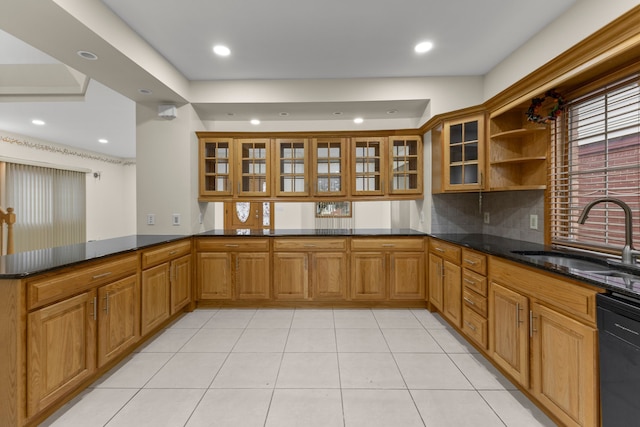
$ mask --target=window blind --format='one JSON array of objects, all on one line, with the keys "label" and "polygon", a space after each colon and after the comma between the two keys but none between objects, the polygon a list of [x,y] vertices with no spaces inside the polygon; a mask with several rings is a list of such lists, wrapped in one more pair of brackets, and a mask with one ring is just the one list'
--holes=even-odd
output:
[{"label": "window blind", "polygon": [[578,224],[578,219],[585,205],[599,198],[608,197],[620,199],[629,205],[633,214],[633,232],[637,239],[640,233],[640,75],[636,74],[567,103],[566,113],[552,125],[551,164],[549,169],[550,201],[550,227],[552,243],[557,245],[581,247],[602,252],[617,253],[625,243],[624,214],[621,208],[612,203],[601,203],[594,206],[584,225]]},{"label": "window blind", "polygon": [[17,217],[14,227],[15,241],[15,252],[20,252],[51,247],[80,243],[86,241],[86,178],[84,173],[22,164],[6,163],[6,205],[14,207]]}]

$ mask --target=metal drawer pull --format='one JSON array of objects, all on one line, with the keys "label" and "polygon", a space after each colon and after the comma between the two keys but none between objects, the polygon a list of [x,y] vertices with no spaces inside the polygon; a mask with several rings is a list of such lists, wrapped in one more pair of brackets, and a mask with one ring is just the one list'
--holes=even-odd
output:
[{"label": "metal drawer pull", "polygon": [[464,259],[465,263],[472,265],[475,265],[479,263],[477,261],[473,261],[468,259]]},{"label": "metal drawer pull", "polygon": [[312,248],[317,246],[314,244],[304,244],[304,247],[308,247]]},{"label": "metal drawer pull", "polygon": [[395,247],[395,244],[383,244],[382,247]]},{"label": "metal drawer pull", "polygon": [[471,330],[475,332],[476,331],[476,327],[474,325],[467,321],[465,321],[466,324]]},{"label": "metal drawer pull", "polygon": [[632,333],[636,335],[640,335],[640,333],[639,333],[636,331],[623,326],[617,323],[613,324],[618,328],[630,333]]},{"label": "metal drawer pull", "polygon": [[443,253],[446,251],[444,249],[436,247],[437,248],[433,248],[438,252]]},{"label": "metal drawer pull", "polygon": [[106,272],[104,273],[92,276],[92,280],[95,280],[101,278],[106,277],[112,274],[112,272]]},{"label": "metal drawer pull", "polygon": [[239,245],[237,244],[225,244],[225,247],[239,247]]},{"label": "metal drawer pull", "polygon": [[174,255],[178,253],[178,250],[173,250],[169,252],[169,255]]},{"label": "metal drawer pull", "polygon": [[476,281],[465,278],[464,277],[464,282],[467,283],[474,285],[477,283]]},{"label": "metal drawer pull", "polygon": [[471,305],[475,305],[475,302],[470,299],[466,297],[463,298],[465,302],[469,303]]}]

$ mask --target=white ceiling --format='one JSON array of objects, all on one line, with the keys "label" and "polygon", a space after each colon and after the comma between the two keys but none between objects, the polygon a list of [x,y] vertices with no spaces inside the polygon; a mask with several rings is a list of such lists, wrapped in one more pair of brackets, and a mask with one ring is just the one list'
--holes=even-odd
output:
[{"label": "white ceiling", "polygon": [[[59,96],[33,100],[33,93],[21,101],[0,95],[0,129],[120,157],[135,157],[135,101],[143,102],[144,96],[136,92],[139,87],[151,87],[155,93],[148,100],[190,102],[186,95],[163,81],[227,80],[340,79],[373,77],[482,76],[571,6],[577,0],[538,0],[534,2],[506,0],[404,0],[393,2],[374,0],[258,0],[226,1],[194,0],[179,2],[172,0],[84,0],[80,3],[69,0],[22,0],[16,3],[2,0],[4,20],[0,15],[0,29],[16,35],[38,49],[0,31],[0,86],[4,85],[2,67],[14,64],[55,64],[61,61],[72,68],[60,74],[79,81],[77,86],[87,95],[72,103]],[[428,99],[377,102],[256,104],[248,103],[196,103],[196,110],[203,120],[243,120],[253,113],[262,113],[263,120],[311,120],[326,117],[336,111],[359,113],[371,118],[388,117],[388,110],[397,110],[396,117],[420,117],[428,104]],[[144,60],[150,62],[165,59],[178,71],[150,74],[147,67],[136,67],[126,52],[113,51],[106,35],[110,31],[133,46],[146,49]],[[74,54],[80,46],[99,54],[101,60],[91,64]],[[217,43],[227,44],[233,51],[227,58],[215,57],[210,49]],[[420,56],[413,51],[414,44],[426,40],[433,41],[434,49]],[[36,128],[29,122],[38,116],[48,123],[45,127]],[[87,85],[79,80],[74,69],[79,70],[93,80]],[[60,12],[65,7],[75,7],[76,15]],[[110,144],[97,144],[97,138],[109,138]]]}]

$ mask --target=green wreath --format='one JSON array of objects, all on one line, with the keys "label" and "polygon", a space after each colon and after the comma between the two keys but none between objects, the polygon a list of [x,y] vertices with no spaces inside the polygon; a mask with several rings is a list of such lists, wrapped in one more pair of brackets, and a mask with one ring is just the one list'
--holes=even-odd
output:
[{"label": "green wreath", "polygon": [[[526,113],[527,120],[536,123],[543,123],[545,124],[553,121],[562,114],[565,104],[563,97],[553,89],[547,91],[544,97],[539,97],[533,98],[531,104]],[[555,104],[551,108],[546,116],[540,115],[540,108],[547,98],[551,98],[555,100]]]}]

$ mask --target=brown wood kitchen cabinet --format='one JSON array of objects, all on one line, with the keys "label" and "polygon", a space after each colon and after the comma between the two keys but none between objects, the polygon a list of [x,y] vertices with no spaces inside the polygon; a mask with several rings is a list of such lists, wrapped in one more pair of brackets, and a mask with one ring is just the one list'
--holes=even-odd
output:
[{"label": "brown wood kitchen cabinet", "polygon": [[489,354],[493,361],[523,387],[548,410],[567,426],[599,426],[597,370],[597,355],[595,317],[595,295],[598,290],[571,283],[567,280],[538,272],[492,256],[490,266],[489,305]]},{"label": "brown wood kitchen cabinet", "polygon": [[351,298],[355,300],[425,300],[425,255],[424,251],[425,239],[421,237],[387,238],[378,237],[353,237],[351,241]]},{"label": "brown wood kitchen cabinet", "polygon": [[266,238],[240,237],[227,237],[223,238],[200,238],[196,240],[196,275],[198,300],[261,300],[270,298],[270,278],[271,270],[270,239]]},{"label": "brown wood kitchen cabinet", "polygon": [[431,305],[439,311],[453,324],[458,327],[461,327],[462,315],[462,289],[460,259],[461,255],[461,250],[458,246],[431,238],[429,242],[429,300]]},{"label": "brown wood kitchen cabinet", "polygon": [[[139,338],[139,306],[135,297],[138,291],[137,270],[138,261],[136,255],[127,255],[38,277],[27,282],[28,292],[27,304],[26,387],[26,417],[33,417],[61,399],[95,374],[98,367],[114,357],[128,350]],[[107,307],[108,295],[112,296],[112,307]],[[118,310],[118,318],[111,317],[112,310]]]},{"label": "brown wood kitchen cabinet", "polygon": [[142,266],[141,301],[141,334],[145,335],[152,331],[191,301],[191,240],[187,239],[179,242],[167,244],[143,251],[141,259]]},{"label": "brown wood kitchen cabinet", "polygon": [[488,311],[487,290],[488,292],[487,273],[487,256],[463,247],[462,252],[462,300],[463,304],[462,311],[462,329],[465,334],[484,350],[488,348],[488,323],[487,319]]},{"label": "brown wood kitchen cabinet", "polygon": [[273,244],[273,278],[274,300],[344,300],[346,297],[348,277],[347,238],[326,238],[275,238]]}]

